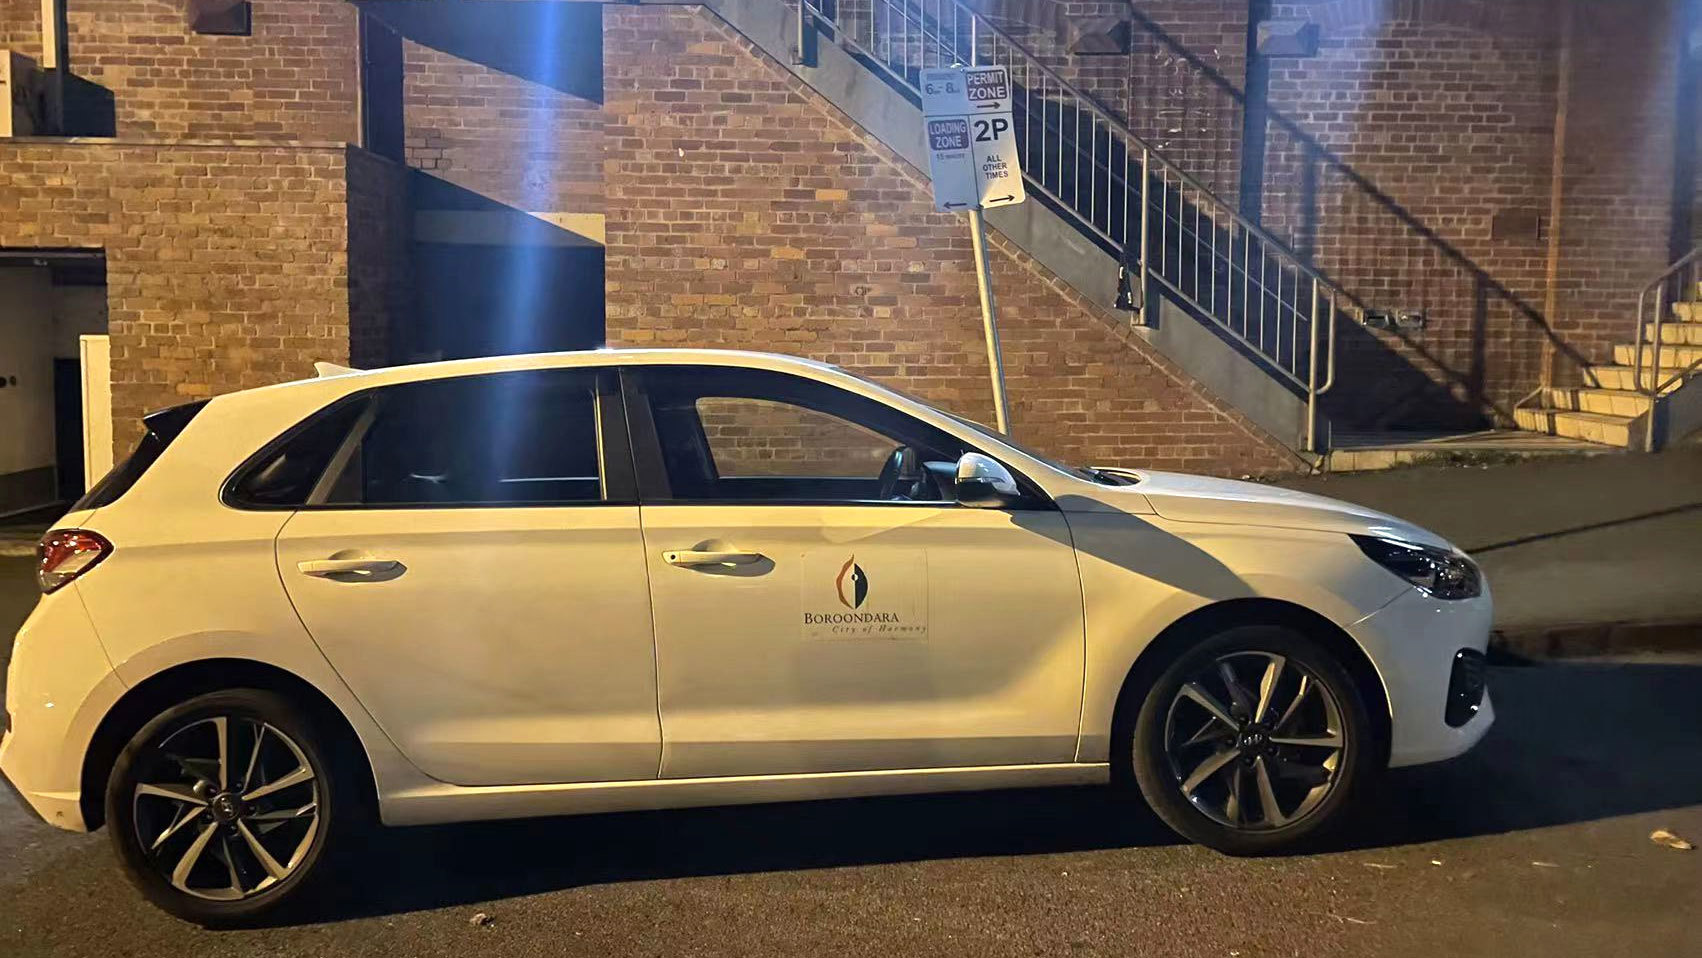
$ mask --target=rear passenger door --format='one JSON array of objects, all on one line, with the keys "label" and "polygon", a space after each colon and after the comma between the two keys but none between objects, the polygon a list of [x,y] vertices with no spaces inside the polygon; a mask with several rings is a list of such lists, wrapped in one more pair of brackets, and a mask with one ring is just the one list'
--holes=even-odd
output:
[{"label": "rear passenger door", "polygon": [[[624,422],[613,384],[595,369],[548,369],[433,380],[382,387],[345,401],[321,415],[347,421],[346,435],[276,541],[279,574],[307,629],[379,724],[421,771],[446,782],[470,785],[638,780],[657,777],[660,754],[650,608]],[[265,455],[255,465],[257,490],[232,494],[265,500]],[[279,456],[276,470],[287,477],[287,456]]]}]

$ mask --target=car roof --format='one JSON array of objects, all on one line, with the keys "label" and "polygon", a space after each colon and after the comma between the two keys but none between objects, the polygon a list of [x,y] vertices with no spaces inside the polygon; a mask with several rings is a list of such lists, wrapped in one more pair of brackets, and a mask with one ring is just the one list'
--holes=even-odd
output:
[{"label": "car roof", "polygon": [[730,366],[850,376],[842,367],[802,357],[755,351],[700,348],[600,348],[588,350],[530,353],[448,360],[361,370],[330,363],[315,363],[321,378],[359,377],[384,382],[414,381],[517,370],[559,367],[592,367],[614,365],[659,364]]},{"label": "car roof", "polygon": [[368,389],[406,383],[514,371],[560,368],[593,368],[639,365],[682,365],[758,369],[790,373],[912,408],[917,402],[883,385],[830,364],[800,357],[761,352],[719,349],[628,348],[518,354],[440,361],[360,370],[330,363],[315,363],[317,375],[282,383],[223,394],[211,402],[228,411],[283,407],[299,409],[323,404],[341,396]]}]

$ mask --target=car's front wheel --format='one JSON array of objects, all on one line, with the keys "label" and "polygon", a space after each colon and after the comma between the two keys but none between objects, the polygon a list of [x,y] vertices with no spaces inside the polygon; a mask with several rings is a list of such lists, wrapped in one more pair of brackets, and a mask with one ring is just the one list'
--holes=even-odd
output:
[{"label": "car's front wheel", "polygon": [[1230,854],[1259,854],[1294,850],[1314,841],[1339,824],[1375,769],[1374,731],[1361,695],[1342,662],[1315,641],[1291,629],[1271,625],[1230,628],[1188,648],[1174,659],[1150,687],[1123,746],[1130,749],[1135,776],[1144,797],[1164,822],[1186,838]]},{"label": "car's front wheel", "polygon": [[324,738],[307,712],[277,693],[253,688],[203,694],[165,710],[143,726],[120,753],[107,787],[106,816],[116,849],[131,880],[155,904],[180,918],[210,926],[237,925],[254,921],[298,899],[322,865],[328,845],[352,810],[342,799],[346,786]]}]

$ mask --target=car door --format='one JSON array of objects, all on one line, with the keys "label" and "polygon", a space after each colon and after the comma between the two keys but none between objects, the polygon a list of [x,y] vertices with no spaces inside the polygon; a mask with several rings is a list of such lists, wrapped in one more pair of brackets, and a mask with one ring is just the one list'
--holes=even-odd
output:
[{"label": "car door", "polygon": [[595,369],[546,369],[434,380],[383,387],[353,398],[326,413],[352,418],[355,424],[310,497],[283,527],[276,545],[279,575],[302,620],[328,659],[401,750],[426,774],[454,784],[481,785],[654,779],[658,772],[660,745],[649,600],[624,422],[615,389],[601,390]]},{"label": "car door", "polygon": [[1037,492],[1012,510],[968,508],[954,502],[949,475],[968,445],[884,403],[805,377],[753,369],[643,366],[623,371],[640,485],[642,521],[656,632],[664,778],[1070,762],[1075,758],[1083,665],[1082,604],[1073,548],[1063,516]]}]

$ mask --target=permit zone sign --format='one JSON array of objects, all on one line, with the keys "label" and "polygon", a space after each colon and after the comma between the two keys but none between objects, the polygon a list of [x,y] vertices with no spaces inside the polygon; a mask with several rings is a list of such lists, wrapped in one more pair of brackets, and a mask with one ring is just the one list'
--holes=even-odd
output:
[{"label": "permit zone sign", "polygon": [[1013,90],[1008,68],[1000,66],[935,68],[921,71],[922,104],[935,206],[938,211],[953,212],[1019,204],[1026,199],[1012,113]]}]

